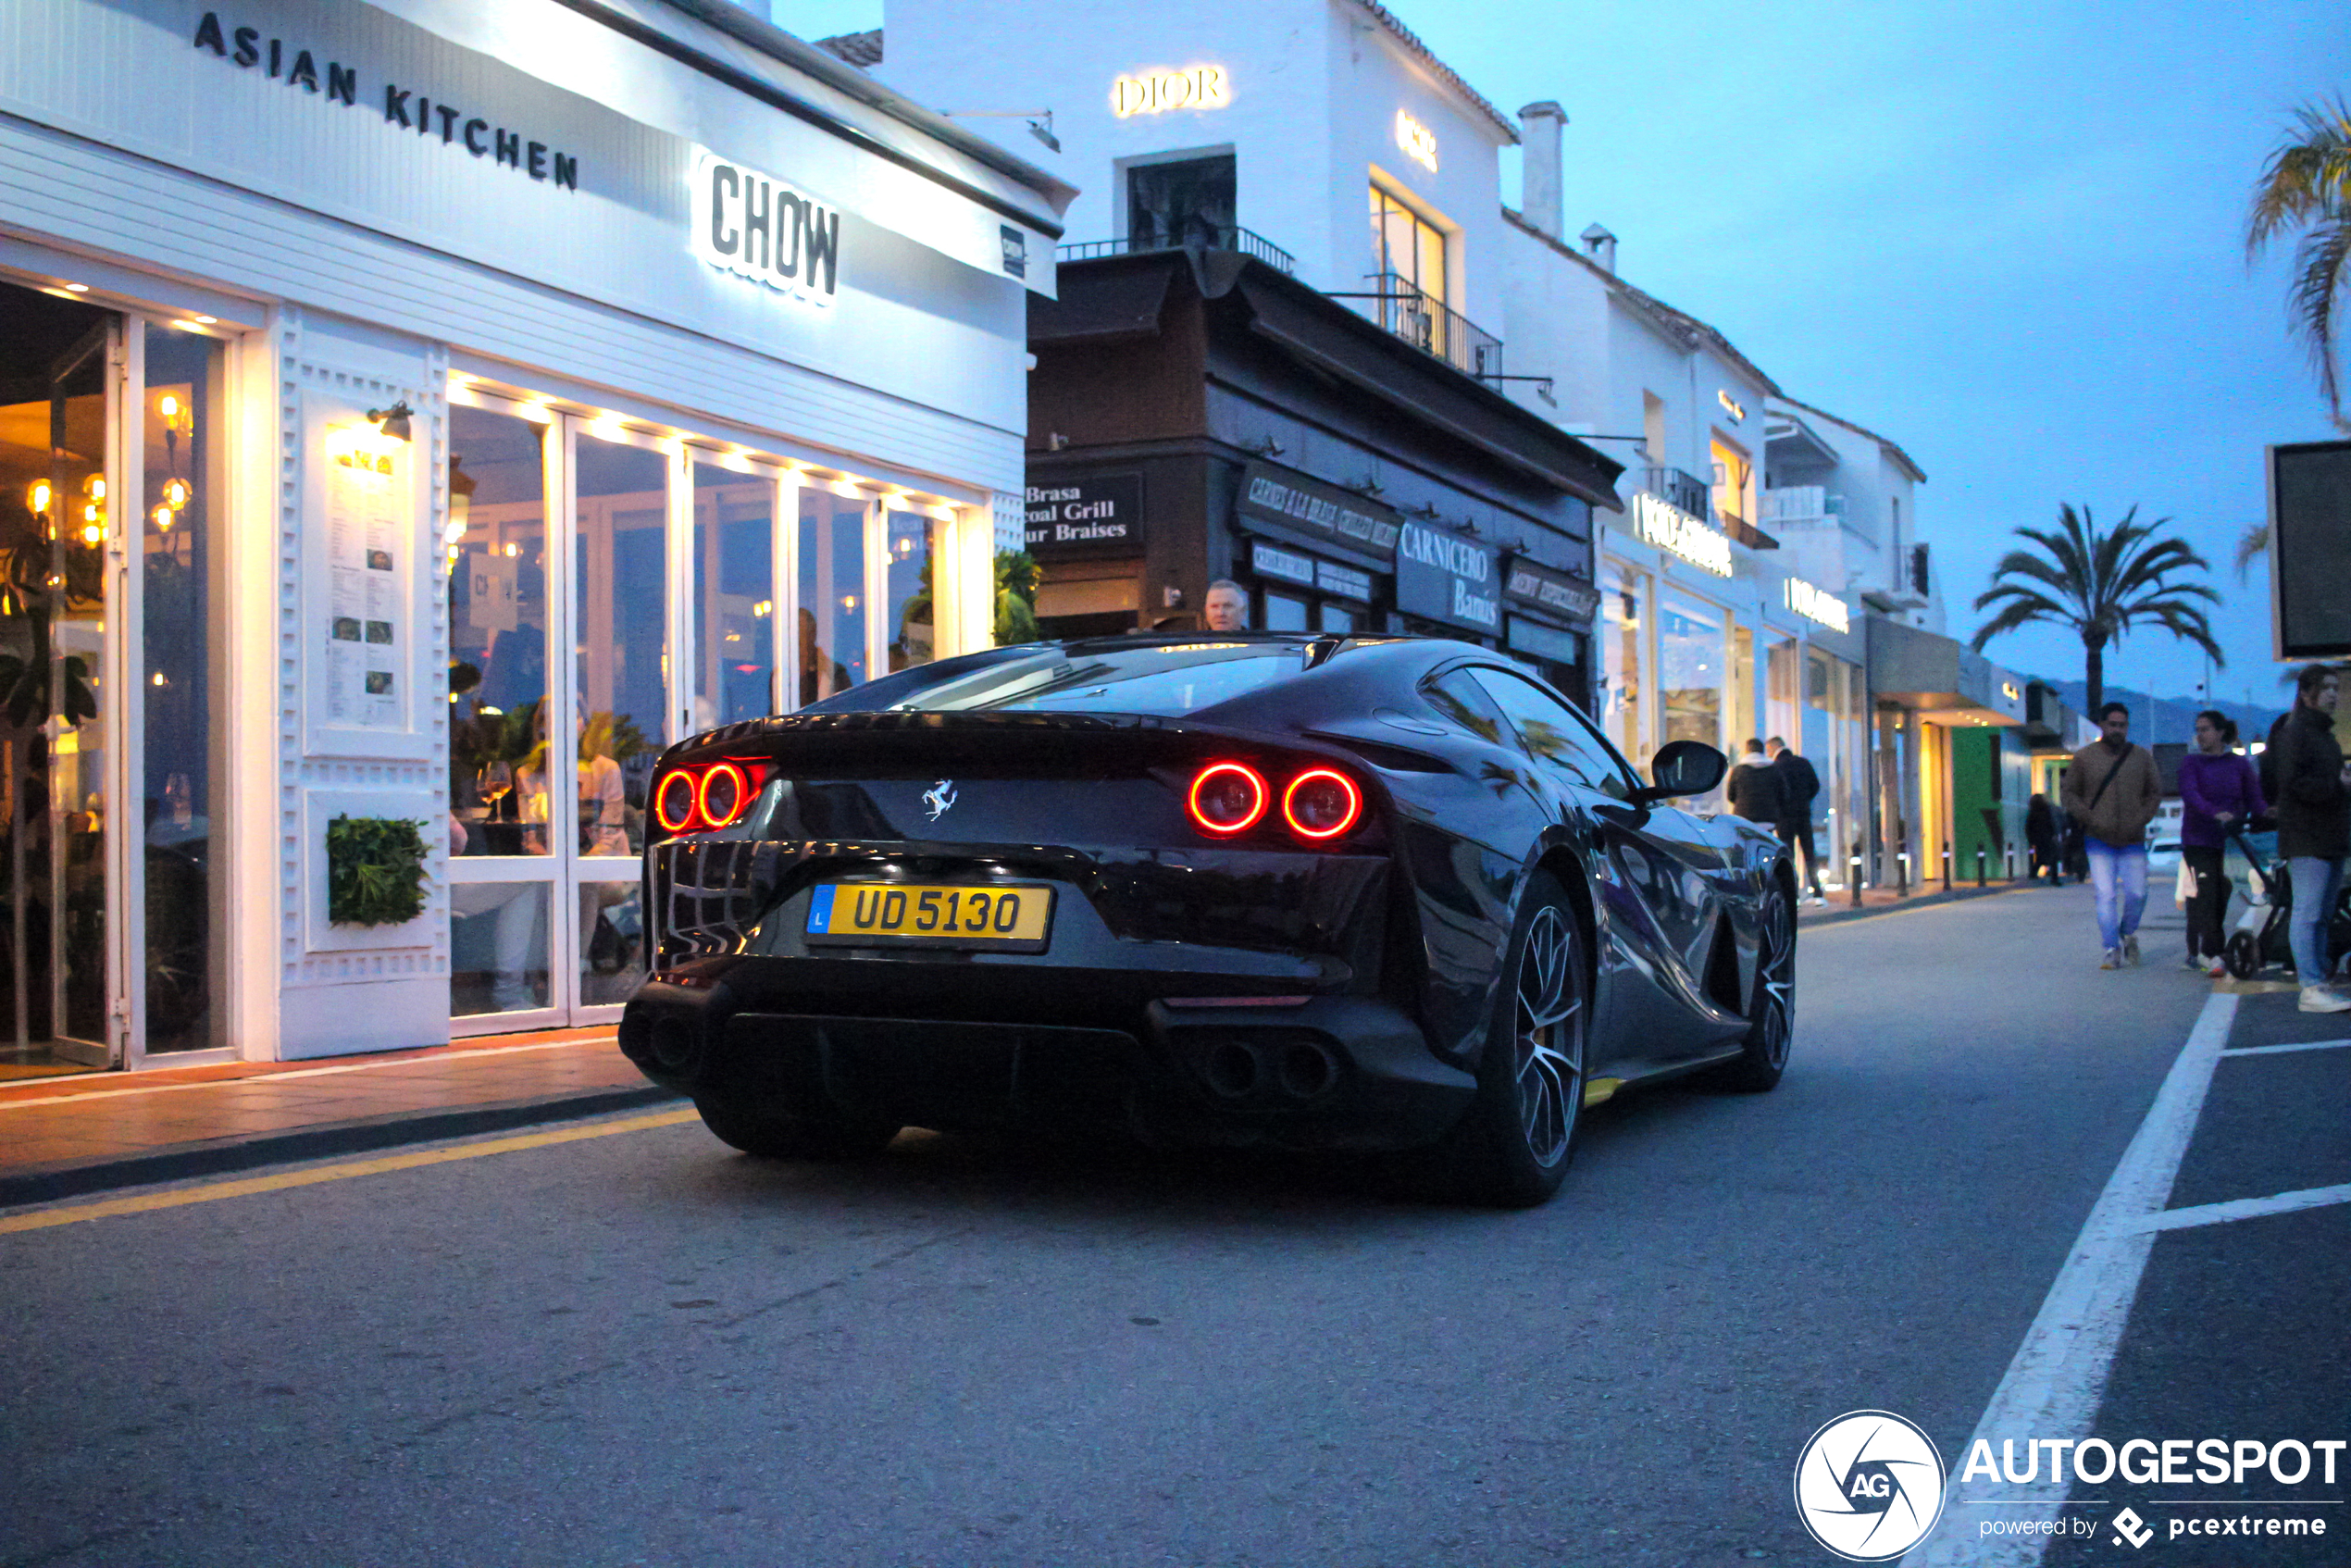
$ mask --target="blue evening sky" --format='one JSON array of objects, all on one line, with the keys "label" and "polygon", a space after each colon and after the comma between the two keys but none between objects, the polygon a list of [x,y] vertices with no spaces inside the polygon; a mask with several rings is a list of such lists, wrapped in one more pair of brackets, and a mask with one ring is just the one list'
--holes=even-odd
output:
[{"label": "blue evening sky", "polygon": [[[2229,660],[2216,694],[2276,701],[2264,568],[2240,582],[2232,564],[2235,539],[2263,516],[2262,446],[2331,436],[2306,359],[2285,332],[2286,247],[2248,269],[2242,241],[2246,192],[2295,102],[2351,88],[2351,13],[2337,0],[2074,4],[2060,0],[1904,0],[1897,6],[1654,0],[1387,0],[1439,56],[1505,112],[1547,97],[1567,108],[1564,218],[1571,235],[1597,218],[1620,236],[1620,270],[1630,281],[1716,326],[1793,395],[1896,439],[1931,476],[1918,506],[1959,637],[1977,624],[1972,604],[2014,526],[2053,524],[2060,500],[2090,504],[2098,518],[2168,516],[2209,558],[2225,604],[2214,625]],[[2190,696],[2204,675],[2202,654],[2156,630],[2108,651],[2108,682]],[[810,38],[881,24],[880,0],[775,0],[778,25]],[[2081,676],[2079,641],[2036,630],[1998,639],[1986,652],[2009,667],[2062,678]],[[1503,190],[1516,203],[1515,154]],[[1099,171],[1060,168],[1080,185]]]}]

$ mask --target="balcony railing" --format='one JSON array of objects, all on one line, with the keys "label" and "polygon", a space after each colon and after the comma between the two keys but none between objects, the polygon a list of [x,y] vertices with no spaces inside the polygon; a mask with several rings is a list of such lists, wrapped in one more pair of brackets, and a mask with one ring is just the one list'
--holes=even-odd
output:
[{"label": "balcony railing", "polygon": [[1234,251],[1253,257],[1294,277],[1296,261],[1290,254],[1258,234],[1238,225],[1220,227],[1202,224],[1192,227],[1184,237],[1143,235],[1057,247],[1057,262],[1075,262],[1110,256],[1166,252],[1188,249]]},{"label": "balcony railing", "polygon": [[1651,466],[1644,468],[1641,489],[1700,520],[1711,520],[1710,487],[1692,475],[1677,468],[1662,466]]},{"label": "balcony railing", "polygon": [[1841,517],[1845,511],[1845,497],[1825,491],[1824,486],[1780,486],[1762,492],[1760,522],[1786,525],[1825,517]]},{"label": "balcony railing", "polygon": [[1366,313],[1387,331],[1481,380],[1503,379],[1502,342],[1395,273],[1382,273],[1366,277],[1373,289],[1364,292],[1334,294],[1330,297],[1362,301],[1369,306]]}]

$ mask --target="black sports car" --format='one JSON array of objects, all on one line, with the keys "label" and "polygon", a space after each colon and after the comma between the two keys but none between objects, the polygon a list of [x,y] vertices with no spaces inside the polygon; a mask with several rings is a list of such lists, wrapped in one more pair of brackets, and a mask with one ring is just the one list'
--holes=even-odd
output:
[{"label": "black sports car", "polygon": [[1362,1149],[1429,1148],[1450,1187],[1488,1202],[1540,1202],[1561,1181],[1583,1109],[1625,1086],[1709,1068],[1733,1088],[1768,1090],[1782,1076],[1792,1027],[1796,881],[1782,845],[1751,823],[1690,815],[1666,803],[1715,788],[1724,757],[1692,740],[1663,747],[1648,785],[1568,702],[1499,655],[1461,642],[1416,638],[1193,634],[1123,637],[996,648],[890,675],[797,713],[725,727],[671,748],[653,777],[644,887],[652,972],[625,1010],[620,1044],[651,1079],[689,1092],[719,1139],[755,1154],[837,1157],[878,1150],[903,1124],[957,1129],[1009,1121],[1106,1122],[1154,1139]]}]

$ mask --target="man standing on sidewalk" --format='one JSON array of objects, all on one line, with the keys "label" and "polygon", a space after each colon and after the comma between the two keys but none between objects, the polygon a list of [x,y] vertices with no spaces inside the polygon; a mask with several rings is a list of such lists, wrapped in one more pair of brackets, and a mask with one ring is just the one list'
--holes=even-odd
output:
[{"label": "man standing on sidewalk", "polygon": [[2140,962],[2135,933],[2146,903],[2147,863],[2145,831],[2160,806],[2160,778],[2151,753],[2128,741],[2129,714],[2124,704],[2109,701],[2097,711],[2102,737],[2074,754],[2060,787],[2064,811],[2083,830],[2102,944],[2102,968],[2113,969]]},{"label": "man standing on sidewalk", "polygon": [[1802,865],[1809,881],[1811,903],[1824,905],[1814,834],[1813,805],[1821,788],[1817,773],[1809,761],[1789,748],[1783,738],[1774,736],[1766,740],[1766,748],[1782,785],[1782,817],[1774,828],[1794,861],[1800,848]]},{"label": "man standing on sidewalk", "polygon": [[1724,790],[1733,814],[1768,828],[1775,828],[1785,815],[1781,780],[1763,753],[1761,739],[1749,739],[1737,765],[1732,770]]},{"label": "man standing on sidewalk", "polygon": [[2351,775],[2333,728],[2340,682],[2338,673],[2323,665],[2312,665],[2299,673],[2295,706],[2272,731],[2273,772],[2278,788],[2279,854],[2288,862],[2293,901],[2289,935],[2301,992],[2299,1006],[2303,1012],[2332,1013],[2351,1010],[2351,1001],[2326,987],[2332,971],[2329,930],[2341,885],[2344,857],[2351,849]]}]

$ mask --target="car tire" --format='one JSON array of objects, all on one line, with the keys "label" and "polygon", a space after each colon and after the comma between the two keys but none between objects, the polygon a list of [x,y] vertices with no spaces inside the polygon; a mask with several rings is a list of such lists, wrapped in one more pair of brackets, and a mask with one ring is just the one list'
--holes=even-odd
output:
[{"label": "car tire", "polygon": [[870,1157],[884,1149],[902,1129],[896,1125],[831,1113],[814,1115],[790,1114],[773,1104],[704,1092],[694,1096],[695,1106],[707,1129],[720,1140],[747,1154],[769,1158],[825,1161],[842,1161]]},{"label": "car tire", "polygon": [[1778,1085],[1785,1067],[1793,1038],[1797,918],[1792,900],[1776,890],[1767,896],[1761,911],[1754,989],[1749,1009],[1750,1024],[1739,1055],[1714,1071],[1714,1081],[1722,1088],[1743,1093],[1769,1092]]},{"label": "car tire", "polygon": [[2229,974],[2235,979],[2242,981],[2253,978],[2261,966],[2258,942],[2252,932],[2240,930],[2230,934],[2224,945],[2223,959]]},{"label": "car tire", "polygon": [[1441,1182],[1452,1196],[1488,1206],[1520,1208],[1540,1204],[1557,1191],[1571,1161],[1581,1119],[1591,1016],[1590,973],[1580,919],[1559,879],[1540,869],[1529,875],[1504,957],[1495,1008],[1477,1070],[1477,1088],[1469,1108],[1437,1150]]}]

